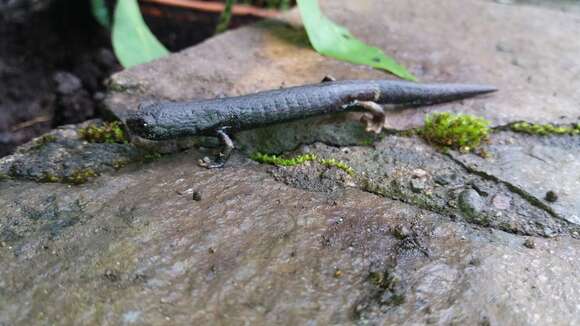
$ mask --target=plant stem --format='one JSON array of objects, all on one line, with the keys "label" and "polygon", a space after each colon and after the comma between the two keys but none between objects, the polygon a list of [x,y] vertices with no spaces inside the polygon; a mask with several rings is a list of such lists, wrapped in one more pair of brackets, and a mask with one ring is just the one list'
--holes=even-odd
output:
[{"label": "plant stem", "polygon": [[219,20],[219,22],[216,29],[216,34],[221,33],[227,30],[228,27],[232,16],[232,9],[235,2],[235,0],[226,0],[226,2],[224,10],[221,14]]}]

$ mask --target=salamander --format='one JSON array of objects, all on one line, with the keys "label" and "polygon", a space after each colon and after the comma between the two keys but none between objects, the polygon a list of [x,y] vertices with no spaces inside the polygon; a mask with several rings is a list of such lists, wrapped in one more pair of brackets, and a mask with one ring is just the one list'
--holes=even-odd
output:
[{"label": "salamander", "polygon": [[140,104],[138,110],[127,116],[126,123],[132,133],[144,138],[154,140],[164,140],[188,136],[217,136],[224,148],[213,163],[206,159],[201,165],[210,168],[217,168],[223,166],[235,145],[228,134],[233,132],[316,116],[351,111],[366,112],[360,120],[366,124],[366,131],[380,133],[385,123],[385,105],[421,106],[457,100],[496,91],[495,87],[484,85],[456,84],[421,84],[409,82],[388,80],[347,80],[339,81],[326,78],[320,83],[263,91],[247,95],[209,99],[198,99],[182,102],[163,102]]}]

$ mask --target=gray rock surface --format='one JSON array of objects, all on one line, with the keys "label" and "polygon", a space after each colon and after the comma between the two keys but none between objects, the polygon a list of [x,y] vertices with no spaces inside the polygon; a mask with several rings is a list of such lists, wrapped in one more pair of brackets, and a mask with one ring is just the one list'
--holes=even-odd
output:
[{"label": "gray rock surface", "polygon": [[[121,325],[286,324],[362,324],[572,325],[580,323],[580,239],[580,225],[574,218],[578,205],[578,137],[541,138],[497,131],[488,146],[491,158],[485,160],[473,154],[442,153],[416,137],[387,133],[371,138],[351,116],[316,119],[236,134],[239,149],[224,170],[204,170],[194,163],[208,153],[206,149],[182,149],[197,144],[212,145],[201,138],[168,143],[94,144],[79,139],[76,125],[55,131],[49,141],[37,139],[0,163],[0,325],[99,324]],[[579,61],[569,50],[579,53],[580,43],[572,32],[580,21],[574,13],[472,0],[402,1],[325,1],[324,10],[362,37],[391,52],[425,81],[475,81],[497,84],[503,91],[497,95],[430,108],[392,113],[392,123],[402,128],[416,125],[427,110],[452,110],[484,115],[498,125],[518,120],[559,122],[575,120],[579,95],[569,81],[578,79]],[[384,78],[383,73],[320,57],[305,46],[303,32],[272,22],[229,32],[190,49],[113,76],[107,102],[110,112],[121,117],[143,99],[181,99],[240,93],[313,81],[330,72],[339,78]],[[356,173],[314,161],[295,167],[276,167],[254,163],[246,155],[257,150],[295,155],[314,152],[319,158],[340,160]],[[100,175],[79,186],[33,182],[46,171],[63,179],[78,169],[91,168]],[[144,160],[143,156],[155,149],[175,153]],[[559,199],[551,204],[543,199],[548,189],[557,193]]]},{"label": "gray rock surface", "polygon": [[[524,190],[540,204],[548,208],[556,216],[567,220],[580,226],[580,164],[580,138],[576,136],[565,136],[537,137],[514,135],[510,133],[496,134],[489,147],[491,158],[487,159],[472,155],[462,155],[458,153],[453,153],[454,157],[476,172],[496,177],[520,189]],[[546,199],[546,195],[551,190],[557,195],[557,199],[553,203]]]}]

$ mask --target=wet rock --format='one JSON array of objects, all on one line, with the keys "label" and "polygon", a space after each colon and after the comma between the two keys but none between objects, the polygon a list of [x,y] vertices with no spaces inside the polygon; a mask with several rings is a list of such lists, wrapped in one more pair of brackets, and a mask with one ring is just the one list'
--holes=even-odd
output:
[{"label": "wet rock", "polygon": [[35,139],[19,148],[16,154],[0,159],[0,174],[16,179],[33,180],[39,182],[59,182],[75,184],[81,184],[92,180],[103,173],[115,171],[131,162],[136,162],[147,159],[148,152],[127,143],[90,143],[80,138],[78,130],[90,124],[98,123],[98,121],[90,121],[80,126],[69,125],[61,127],[49,133]]},{"label": "wet rock", "polygon": [[[542,137],[526,136],[509,132],[501,132],[494,135],[488,150],[494,159],[484,159],[475,155],[463,155],[459,153],[451,153],[457,160],[477,173],[486,175],[490,178],[499,180],[507,184],[553,215],[574,224],[580,225],[580,198],[575,194],[580,193],[580,185],[577,181],[580,177],[580,137],[570,136],[554,136]],[[549,190],[557,194],[557,201],[546,203]]]}]

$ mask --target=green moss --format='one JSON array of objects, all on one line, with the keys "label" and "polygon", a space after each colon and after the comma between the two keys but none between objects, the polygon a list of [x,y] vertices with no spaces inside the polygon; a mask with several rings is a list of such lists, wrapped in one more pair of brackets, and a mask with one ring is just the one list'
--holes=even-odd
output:
[{"label": "green moss", "polygon": [[127,139],[124,131],[122,127],[120,122],[116,121],[114,122],[106,122],[100,125],[90,125],[84,128],[79,129],[78,132],[81,138],[89,142],[94,143],[126,143]]},{"label": "green moss", "polygon": [[162,154],[158,152],[153,151],[149,151],[143,155],[141,161],[144,162],[151,162],[160,159],[162,156]]},{"label": "green moss", "polygon": [[333,159],[322,159],[318,161],[320,162],[319,163],[327,167],[334,167],[342,170],[351,176],[353,176],[356,174],[353,168],[348,165],[344,162]]},{"label": "green moss", "polygon": [[293,158],[283,158],[279,156],[260,153],[254,153],[251,157],[253,160],[263,164],[269,164],[279,166],[284,166],[288,167],[301,165],[307,162],[314,161],[318,162],[320,164],[329,168],[334,167],[340,169],[344,171],[348,174],[352,176],[356,174],[353,168],[341,161],[334,159],[319,159],[316,155],[312,154],[305,154],[297,156]]},{"label": "green moss", "polygon": [[57,137],[53,135],[49,134],[45,135],[44,135],[34,141],[34,143],[31,148],[32,149],[34,150],[39,149],[46,145],[46,144],[55,142],[57,141]]},{"label": "green moss", "polygon": [[580,123],[574,124],[567,126],[561,126],[550,124],[537,124],[524,122],[521,122],[510,125],[510,129],[515,132],[519,132],[529,134],[545,136],[546,135],[576,135],[580,134]]},{"label": "green moss", "polygon": [[130,161],[125,159],[120,159],[112,162],[112,167],[116,170],[118,170],[126,166]]},{"label": "green moss", "polygon": [[92,178],[93,178],[99,175],[92,169],[88,168],[84,168],[72,172],[70,175],[66,176],[63,180],[63,182],[78,185],[83,184],[87,182]]},{"label": "green moss", "polygon": [[474,150],[484,141],[488,139],[490,131],[489,126],[490,122],[484,119],[468,115],[458,115],[446,112],[428,115],[425,120],[425,124],[420,133],[428,142],[442,146],[446,148],[458,149],[462,151],[467,152]]},{"label": "green moss", "polygon": [[41,182],[52,183],[56,183],[61,181],[61,178],[55,175],[51,174],[47,172],[44,172],[42,176],[39,180]]},{"label": "green moss", "polygon": [[301,165],[305,163],[310,161],[314,161],[318,159],[315,154],[305,154],[297,156],[293,158],[286,159],[276,155],[272,155],[260,153],[254,153],[251,157],[253,160],[263,164],[269,164],[279,166],[294,166]]},{"label": "green moss", "polygon": [[0,182],[2,181],[11,179],[10,176],[4,173],[0,172]]}]

